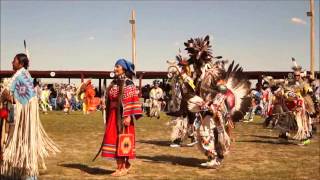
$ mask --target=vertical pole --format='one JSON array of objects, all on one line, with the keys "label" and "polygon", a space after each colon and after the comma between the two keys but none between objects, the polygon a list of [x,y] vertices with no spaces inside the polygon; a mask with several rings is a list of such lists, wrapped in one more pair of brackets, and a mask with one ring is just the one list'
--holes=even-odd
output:
[{"label": "vertical pole", "polygon": [[136,67],[136,33],[135,18],[135,10],[132,10],[131,15],[131,19],[129,21],[131,25],[132,41],[132,62]]},{"label": "vertical pole", "polygon": [[107,85],[107,80],[108,79],[104,78],[103,83],[104,89]]},{"label": "vertical pole", "polygon": [[69,77],[68,79],[68,83],[70,86],[70,81],[71,81]]},{"label": "vertical pole", "polygon": [[101,78],[99,78],[99,88],[98,86],[99,90],[98,88],[99,93],[99,97],[101,97],[102,92],[101,83]]},{"label": "vertical pole", "polygon": [[85,74],[81,73],[81,83],[85,82],[84,81],[84,75]]},{"label": "vertical pole", "polygon": [[262,81],[263,77],[262,75],[260,76],[258,76],[257,83],[261,85],[262,85]]},{"label": "vertical pole", "polygon": [[106,89],[107,83],[107,79],[105,78],[103,79],[102,92],[101,97],[105,97],[104,96],[106,92],[107,87]]},{"label": "vertical pole", "polygon": [[310,0],[310,14],[309,14],[311,22],[310,23],[310,66],[311,78],[312,78],[316,77],[314,75],[314,45],[315,34],[314,27],[314,0]]},{"label": "vertical pole", "polygon": [[143,96],[142,95],[142,84],[143,72],[142,72],[139,77],[139,97]]}]

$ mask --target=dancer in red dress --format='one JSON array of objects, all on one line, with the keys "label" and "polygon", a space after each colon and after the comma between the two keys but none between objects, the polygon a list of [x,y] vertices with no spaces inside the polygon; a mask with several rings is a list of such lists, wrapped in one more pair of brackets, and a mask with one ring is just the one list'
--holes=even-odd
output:
[{"label": "dancer in red dress", "polygon": [[134,65],[128,61],[123,59],[119,59],[116,63],[114,68],[115,76],[116,77],[111,83],[107,89],[106,93],[105,106],[107,116],[106,119],[106,126],[104,138],[102,148],[102,157],[107,158],[116,159],[117,163],[117,170],[111,176],[122,176],[127,174],[131,166],[128,160],[135,158],[135,146],[133,141],[133,152],[131,156],[118,156],[118,146],[119,136],[122,132],[126,131],[132,134],[135,140],[134,119],[139,119],[142,115],[142,110],[138,95],[136,91],[136,87],[131,79],[134,74]]}]

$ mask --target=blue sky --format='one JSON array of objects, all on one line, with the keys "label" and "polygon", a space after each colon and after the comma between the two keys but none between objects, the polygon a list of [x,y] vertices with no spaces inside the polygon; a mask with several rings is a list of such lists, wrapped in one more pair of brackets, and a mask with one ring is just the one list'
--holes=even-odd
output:
[{"label": "blue sky", "polygon": [[[136,9],[137,27],[137,70],[166,70],[166,60],[174,59],[179,47],[183,50],[183,42],[192,37],[204,36],[208,34],[212,36],[213,52],[230,60],[235,60],[241,64],[245,70],[263,70],[286,71],[292,66],[291,57],[295,57],[303,67],[309,69],[309,25],[310,21],[306,14],[309,9],[309,1],[303,0],[268,1],[264,0],[254,1],[235,0],[233,1],[154,1],[150,2],[144,1],[48,1],[1,1],[1,69],[11,69],[11,61],[15,54],[23,51],[23,40],[26,39],[31,56],[31,69],[36,70],[112,70],[114,62],[121,57],[131,59],[131,29],[128,21],[132,9]],[[315,0],[316,34],[316,69],[319,69],[319,17],[319,0]]]}]

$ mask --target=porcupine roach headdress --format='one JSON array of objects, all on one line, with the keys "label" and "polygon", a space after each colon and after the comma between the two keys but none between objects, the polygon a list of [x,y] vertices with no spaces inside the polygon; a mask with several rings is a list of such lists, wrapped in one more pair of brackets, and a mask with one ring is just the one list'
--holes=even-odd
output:
[{"label": "porcupine roach headdress", "polygon": [[195,68],[199,68],[200,67],[204,64],[209,62],[212,61],[213,55],[211,48],[210,42],[209,40],[209,36],[207,35],[204,39],[202,38],[196,38],[194,39],[192,38],[186,42],[184,44],[188,53],[190,58],[188,61],[189,61],[189,64],[194,64]]},{"label": "porcupine roach headdress", "polygon": [[182,67],[182,68],[184,72],[185,73],[189,76],[191,76],[192,73],[190,67],[190,63],[188,59],[188,57],[183,56],[180,49],[179,48],[179,53],[176,57],[177,65],[181,67]]},{"label": "porcupine roach headdress", "polygon": [[295,59],[295,58],[292,57],[292,62],[294,66],[292,68],[293,71],[297,71],[301,72],[302,68],[300,65],[298,65]]}]

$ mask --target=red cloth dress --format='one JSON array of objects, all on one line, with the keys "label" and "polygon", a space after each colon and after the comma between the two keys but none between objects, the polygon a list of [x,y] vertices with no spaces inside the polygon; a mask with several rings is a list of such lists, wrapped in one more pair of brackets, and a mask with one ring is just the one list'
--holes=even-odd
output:
[{"label": "red cloth dress", "polygon": [[[117,146],[119,133],[123,132],[118,132],[117,123],[117,116],[118,108],[122,108],[119,104],[118,106],[119,87],[115,84],[109,91],[108,95],[108,99],[110,103],[109,110],[107,117],[107,121],[105,131],[104,139],[101,156],[105,158],[109,158],[113,159],[117,158]],[[142,115],[142,111],[141,104],[138,97],[135,86],[133,84],[124,87],[124,92],[121,103],[122,103],[123,112],[122,117],[129,116],[137,120]],[[130,124],[125,131],[127,131],[133,135],[135,140],[135,131],[133,119],[132,119]],[[133,144],[133,155],[128,158],[130,159],[135,158],[135,144]]]}]

